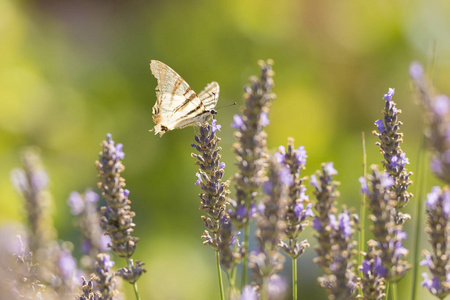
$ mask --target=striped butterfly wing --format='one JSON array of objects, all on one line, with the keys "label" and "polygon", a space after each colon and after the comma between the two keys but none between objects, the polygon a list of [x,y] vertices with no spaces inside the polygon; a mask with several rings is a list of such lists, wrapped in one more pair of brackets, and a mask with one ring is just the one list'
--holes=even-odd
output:
[{"label": "striped butterfly wing", "polygon": [[204,90],[200,92],[198,96],[208,112],[214,109],[217,103],[219,94],[219,86],[217,82],[212,82],[206,86]]},{"label": "striped butterfly wing", "polygon": [[[217,99],[210,99],[216,89],[218,94],[218,83],[208,85],[206,89],[200,93],[201,98],[194,92],[184,79],[171,68],[160,61],[152,60],[150,66],[152,73],[156,78],[158,82],[156,90],[157,100],[153,108],[153,120],[156,124],[154,128],[156,134],[162,135],[166,132],[175,129],[181,128],[205,121],[211,117],[211,111],[217,102]],[[205,99],[205,105],[201,99]]]}]

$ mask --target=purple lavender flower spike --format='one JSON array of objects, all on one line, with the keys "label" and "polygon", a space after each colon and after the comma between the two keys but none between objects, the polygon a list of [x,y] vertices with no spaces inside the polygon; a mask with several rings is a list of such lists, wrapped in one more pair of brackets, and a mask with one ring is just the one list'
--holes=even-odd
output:
[{"label": "purple lavender flower spike", "polygon": [[262,199],[265,206],[264,210],[257,222],[258,228],[256,232],[256,239],[258,242],[258,246],[257,250],[251,253],[249,257],[249,267],[253,272],[256,283],[260,286],[261,294],[267,295],[269,291],[269,286],[268,282],[270,277],[276,272],[282,269],[284,261],[284,257],[278,251],[278,245],[282,234],[286,225],[283,216],[283,209],[285,204],[288,187],[282,181],[280,177],[280,166],[272,155],[269,161],[268,172],[272,187],[269,194]]},{"label": "purple lavender flower spike", "polygon": [[[221,156],[219,153],[222,149],[218,145],[221,139],[215,134],[221,128],[216,119],[211,119],[211,126],[207,123],[199,124],[200,131],[195,137],[195,148],[199,153],[191,153],[191,157],[198,159],[195,163],[200,168],[196,174],[197,178],[196,184],[202,188],[202,193],[198,195],[201,200],[200,208],[207,214],[201,217],[205,226],[205,230],[202,236],[204,240],[203,244],[208,245],[213,249],[220,253],[220,261],[221,265],[225,270],[229,270],[238,263],[239,259],[238,255],[233,256],[234,245],[232,242],[236,235],[235,230],[230,222],[230,218],[226,211],[226,207],[229,191],[228,189],[229,181],[222,181],[225,171],[225,162],[220,162]],[[242,218],[247,218],[247,213],[245,205],[243,214]]]},{"label": "purple lavender flower spike", "polygon": [[450,259],[450,248],[448,243],[450,231],[449,204],[449,197],[450,191],[447,185],[442,188],[435,186],[428,195],[425,205],[428,218],[426,232],[430,235],[428,240],[431,245],[431,251],[423,250],[424,258],[420,264],[428,267],[429,270],[433,277],[430,279],[427,273],[423,273],[424,279],[422,285],[428,289],[430,293],[443,300],[450,292],[450,270],[448,267]]},{"label": "purple lavender flower spike", "polygon": [[[374,235],[374,240],[369,244],[369,248],[371,248],[378,253],[377,256],[381,259],[381,263],[386,270],[386,274],[383,276],[385,281],[392,282],[396,282],[403,277],[410,266],[404,259],[408,252],[402,245],[402,240],[406,238],[406,234],[401,230],[402,224],[395,221],[397,217],[396,210],[396,201],[391,190],[395,180],[386,172],[381,173],[374,164],[370,173],[367,178],[368,190],[367,194],[368,200],[368,206],[372,213],[370,218],[373,222],[372,231]],[[369,285],[375,284],[372,280],[379,280],[372,277],[365,279]]]},{"label": "purple lavender flower spike", "polygon": [[259,62],[261,69],[261,77],[251,77],[249,86],[246,87],[244,97],[245,101],[242,110],[242,115],[235,115],[232,127],[236,129],[235,136],[237,141],[233,146],[237,159],[238,172],[234,176],[236,184],[236,193],[235,198],[230,202],[232,210],[230,216],[233,223],[237,228],[242,228],[248,226],[249,218],[238,219],[234,212],[243,204],[248,208],[258,200],[261,187],[264,181],[264,171],[267,151],[266,144],[266,134],[263,128],[269,123],[268,116],[271,101],[276,97],[271,92],[273,85],[273,80],[272,61],[265,62]]},{"label": "purple lavender flower spike", "polygon": [[399,210],[405,206],[413,195],[408,191],[408,187],[413,183],[410,179],[412,173],[407,170],[404,166],[410,162],[400,146],[403,141],[403,133],[400,132],[400,127],[402,123],[399,119],[399,115],[402,111],[396,108],[396,104],[392,99],[396,89],[389,88],[388,93],[382,98],[386,100],[383,112],[384,118],[376,121],[378,132],[373,131],[373,135],[377,136],[380,140],[375,144],[379,146],[384,158],[382,162],[385,169],[392,178],[393,182],[390,189],[396,196],[395,198],[396,202],[394,214],[395,214],[395,223],[402,224],[411,217]]},{"label": "purple lavender flower spike", "polygon": [[330,298],[341,299],[352,298],[355,292],[356,286],[356,276],[354,272],[353,257],[353,250],[354,244],[352,239],[354,222],[349,212],[344,208],[337,221],[336,214],[335,199],[338,195],[336,188],[339,182],[333,181],[333,175],[338,173],[333,167],[332,163],[322,164],[322,170],[316,172],[313,185],[317,186],[314,192],[316,199],[315,204],[316,216],[313,222],[313,227],[316,231],[315,236],[319,244],[315,247],[318,256],[314,260],[325,274],[318,279],[319,283],[327,292]]},{"label": "purple lavender flower spike", "polygon": [[131,210],[131,202],[129,198],[130,191],[125,189],[125,179],[121,177],[121,172],[125,169],[121,160],[124,158],[123,145],[119,143],[116,147],[111,135],[107,133],[107,140],[102,143],[103,148],[99,155],[99,159],[96,164],[100,179],[98,186],[101,189],[103,198],[106,200],[106,206],[101,207],[101,222],[102,228],[111,238],[111,248],[118,256],[126,258],[128,262],[128,266],[119,270],[118,275],[131,284],[134,284],[142,274],[147,271],[143,268],[144,263],[131,259],[139,239],[131,235],[135,226],[133,219],[136,213]]},{"label": "purple lavender flower spike", "polygon": [[306,161],[306,152],[303,146],[295,148],[293,138],[289,138],[287,149],[283,146],[279,146],[278,151],[274,156],[276,161],[282,165],[281,169],[280,178],[285,185],[289,188],[286,202],[284,220],[287,226],[284,232],[287,240],[280,241],[280,248],[284,250],[292,259],[297,259],[309,246],[308,240],[300,241],[299,236],[309,224],[306,220],[309,217],[314,217],[311,208],[312,204],[309,201],[309,197],[305,195],[306,189],[303,183],[304,179],[300,176],[302,171],[305,167]]}]

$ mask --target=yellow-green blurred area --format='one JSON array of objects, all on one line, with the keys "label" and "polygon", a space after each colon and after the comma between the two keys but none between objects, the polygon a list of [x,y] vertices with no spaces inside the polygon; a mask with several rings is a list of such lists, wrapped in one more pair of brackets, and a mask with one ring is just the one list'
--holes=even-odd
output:
[{"label": "yellow-green blurred area", "polygon": [[[423,132],[422,111],[414,97],[408,72],[410,61],[419,60],[426,66],[436,87],[443,93],[450,94],[450,3],[446,1],[376,1],[354,0],[291,1],[241,0],[215,1],[202,0],[186,1],[61,1],[52,0],[32,1],[2,0],[0,4],[0,195],[1,202],[0,223],[26,221],[22,199],[14,192],[9,179],[10,170],[20,166],[19,153],[24,146],[35,145],[39,147],[51,180],[50,189],[54,200],[53,215],[59,238],[77,243],[79,235],[74,228],[67,201],[70,192],[96,187],[97,175],[94,163],[98,156],[101,141],[111,132],[114,141],[124,143],[125,178],[135,214],[135,235],[141,237],[134,258],[145,261],[148,272],[137,282],[143,299],[219,299],[214,252],[202,244],[201,235],[204,229],[199,208],[199,187],[195,185],[197,167],[190,156],[195,130],[191,127],[167,133],[160,139],[147,130],[153,128],[151,109],[155,101],[156,81],[149,69],[150,59],[157,59],[171,66],[198,92],[209,82],[218,81],[220,85],[219,107],[238,102],[237,106],[219,108],[217,118],[222,127],[220,134],[223,160],[227,165],[225,176],[230,178],[236,170],[232,145],[235,141],[230,123],[243,102],[242,94],[250,76],[259,74],[257,60],[272,58],[274,62],[276,98],[269,116],[271,123],[267,128],[269,148],[274,151],[293,136],[297,145],[304,145],[309,155],[305,175],[312,175],[322,162],[333,161],[339,173],[335,178],[341,182],[339,203],[359,208],[360,190],[358,179],[362,174],[362,153],[361,132],[365,132],[368,163],[379,163],[382,159],[372,132],[384,106],[383,96],[390,87],[397,89],[394,98],[402,112],[404,139],[403,148],[411,162],[408,169],[417,173],[417,159]],[[312,247],[299,259],[299,288],[301,299],[327,299],[315,280],[322,273],[312,261],[315,253]],[[409,299],[411,279],[411,273],[399,284],[401,299]],[[411,250],[414,219],[405,227],[409,235],[407,246]],[[414,215],[417,198],[413,198],[405,211]],[[432,299],[428,292],[419,286],[419,299]],[[427,173],[427,189],[439,182]],[[290,260],[286,262],[284,276],[290,280]],[[310,229],[305,234],[314,248],[315,242]],[[123,284],[128,299],[133,299],[132,290]],[[417,193],[417,181],[410,190]]]}]

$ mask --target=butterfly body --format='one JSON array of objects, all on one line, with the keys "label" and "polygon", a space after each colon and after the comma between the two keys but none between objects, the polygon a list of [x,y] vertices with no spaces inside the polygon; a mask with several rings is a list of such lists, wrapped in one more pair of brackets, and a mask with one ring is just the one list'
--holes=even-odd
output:
[{"label": "butterfly body", "polygon": [[210,120],[216,112],[213,108],[217,105],[219,90],[219,86],[217,82],[213,82],[207,85],[205,89],[197,95],[182,77],[169,67],[160,61],[152,60],[150,66],[152,73],[156,78],[158,82],[156,90],[157,99],[155,104],[152,108],[155,134],[162,136],[165,132],[175,129],[179,129],[190,126]]}]

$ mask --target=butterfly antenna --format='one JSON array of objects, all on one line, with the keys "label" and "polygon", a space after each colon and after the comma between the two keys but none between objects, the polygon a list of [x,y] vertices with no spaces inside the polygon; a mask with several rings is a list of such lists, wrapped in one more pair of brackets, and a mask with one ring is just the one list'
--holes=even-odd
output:
[{"label": "butterfly antenna", "polygon": [[219,109],[232,106],[237,105],[237,104],[235,101],[233,104],[225,105],[217,108],[215,109]]}]

